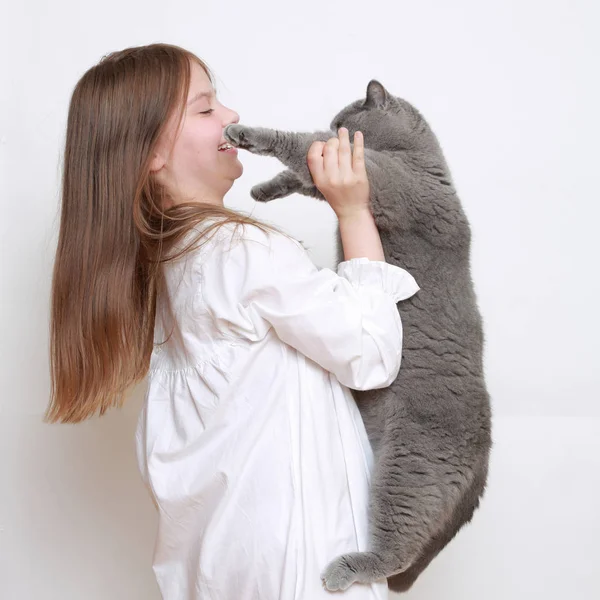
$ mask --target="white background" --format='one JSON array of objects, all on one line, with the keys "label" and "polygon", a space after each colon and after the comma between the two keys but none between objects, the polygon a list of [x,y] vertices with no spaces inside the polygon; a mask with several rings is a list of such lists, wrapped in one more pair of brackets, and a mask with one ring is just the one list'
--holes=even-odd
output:
[{"label": "white background", "polygon": [[[218,94],[245,124],[306,131],[326,127],[337,110],[363,95],[372,77],[420,108],[441,142],[473,231],[472,272],[486,331],[485,367],[494,410],[494,445],[487,493],[473,520],[430,566],[405,598],[462,600],[589,599],[600,597],[598,576],[600,521],[600,407],[598,279],[599,169],[598,4],[592,0],[475,2],[331,1],[124,1],[82,2],[62,1],[3,4],[0,36],[1,318],[0,479],[0,595],[3,600],[159,600],[151,565],[157,514],[138,476],[132,435],[145,388],[141,384],[123,409],[78,425],[47,425],[40,421],[49,396],[48,333],[50,277],[58,227],[60,173],[68,104],[76,82],[103,54],[130,46],[159,42],[174,43],[196,52],[216,73]],[[317,265],[333,267],[335,216],[327,204],[296,195],[265,205],[254,204],[248,189],[282,169],[277,160],[239,152],[245,171],[225,199],[226,205],[280,225],[305,243]]]}]

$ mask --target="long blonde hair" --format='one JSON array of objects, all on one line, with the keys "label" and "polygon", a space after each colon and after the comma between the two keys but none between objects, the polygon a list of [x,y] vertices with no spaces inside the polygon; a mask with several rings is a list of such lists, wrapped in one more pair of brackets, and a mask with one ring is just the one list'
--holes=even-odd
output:
[{"label": "long blonde hair", "polygon": [[[147,375],[154,343],[154,327],[158,296],[172,316],[162,265],[179,258],[196,246],[196,242],[226,223],[249,224],[288,235],[276,227],[224,207],[206,203],[188,202],[168,207],[169,193],[150,176],[150,164],[154,149],[172,114],[177,110],[182,124],[189,87],[192,61],[196,61],[214,83],[214,78],[207,65],[192,53],[177,46],[159,43],[126,49],[106,55],[83,75],[76,85],[69,104],[62,179],[60,226],[51,287],[50,346],[51,395],[44,422],[76,423],[123,404],[126,391]],[[213,217],[219,218],[177,254],[170,251],[196,226]]]}]

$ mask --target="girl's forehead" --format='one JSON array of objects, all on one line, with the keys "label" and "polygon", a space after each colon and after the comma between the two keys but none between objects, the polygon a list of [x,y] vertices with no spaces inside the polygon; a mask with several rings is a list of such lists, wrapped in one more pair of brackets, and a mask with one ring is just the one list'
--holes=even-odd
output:
[{"label": "girl's forehead", "polygon": [[210,79],[201,66],[194,64],[191,76],[188,94],[188,100],[187,98],[188,105],[200,98],[205,96],[210,97],[216,93]]},{"label": "girl's forehead", "polygon": [[208,75],[202,66],[194,62],[193,61],[191,71],[191,83],[197,83],[206,85],[208,87],[212,88],[212,84],[210,79]]}]

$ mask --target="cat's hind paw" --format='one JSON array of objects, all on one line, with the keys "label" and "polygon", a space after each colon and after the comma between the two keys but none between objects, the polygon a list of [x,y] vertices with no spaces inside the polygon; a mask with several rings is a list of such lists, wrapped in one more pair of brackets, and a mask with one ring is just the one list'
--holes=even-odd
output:
[{"label": "cat's hind paw", "polygon": [[321,578],[324,588],[331,591],[345,590],[357,581],[356,573],[349,564],[345,557],[351,555],[342,555],[330,563],[321,575]]},{"label": "cat's hind paw", "polygon": [[386,571],[388,570],[383,556],[374,552],[352,552],[340,556],[333,560],[320,575],[324,586],[329,591],[345,590],[354,583],[368,584],[374,582],[379,581],[384,579]]}]

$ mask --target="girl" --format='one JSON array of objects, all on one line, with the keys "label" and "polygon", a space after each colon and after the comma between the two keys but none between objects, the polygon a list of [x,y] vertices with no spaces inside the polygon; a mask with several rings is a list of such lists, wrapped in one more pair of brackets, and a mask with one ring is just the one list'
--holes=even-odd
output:
[{"label": "girl", "polygon": [[[155,44],[111,53],[85,73],[75,88],[68,113],[60,229],[52,286],[51,337],[52,394],[46,422],[78,422],[122,404],[125,391],[148,375],[148,388],[135,435],[140,472],[160,515],[152,567],[165,600],[316,600],[331,597],[321,578],[328,564],[342,553],[367,549],[368,496],[373,454],[351,390],[387,387],[397,376],[401,363],[402,327],[396,303],[420,289],[409,273],[386,262],[370,208],[362,135],[355,134],[353,156],[347,129],[326,143],[314,142],[306,156],[313,178],[338,217],[345,259],[336,270],[317,269],[299,242],[272,227],[224,207],[223,198],[243,170],[235,149],[223,150],[223,128],[240,117],[218,101],[209,69],[197,56],[175,45]],[[343,593],[347,599],[386,599],[386,579],[370,584],[355,584]]]}]

